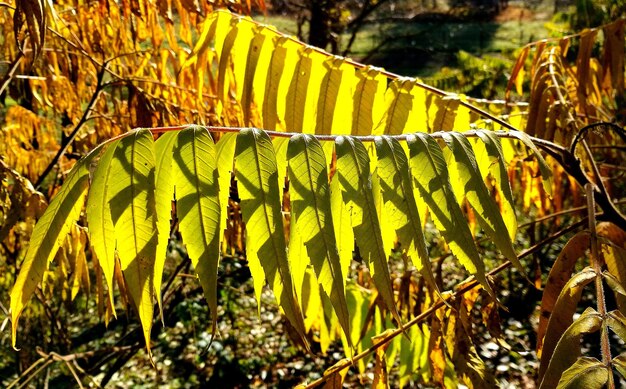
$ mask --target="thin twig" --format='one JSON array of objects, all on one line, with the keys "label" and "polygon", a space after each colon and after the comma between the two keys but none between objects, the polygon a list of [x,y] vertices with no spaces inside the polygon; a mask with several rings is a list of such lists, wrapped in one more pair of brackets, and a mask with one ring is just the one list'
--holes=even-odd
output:
[{"label": "thin twig", "polygon": [[[19,384],[18,388],[24,387],[27,383],[41,371],[47,367],[47,366],[53,362],[52,359],[44,358],[40,358],[27,369],[15,380],[8,385],[6,389],[9,389]],[[36,367],[41,363],[44,364],[38,368],[31,374],[29,373]],[[18,382],[24,378],[27,379],[21,384]]]},{"label": "thin twig", "polygon": [[84,125],[87,121],[98,98],[103,89],[103,79],[106,72],[107,64],[106,62],[100,69],[98,73],[97,80],[96,89],[81,118],[70,135],[66,138],[64,143],[52,160],[38,179],[35,184],[35,189],[39,189],[44,180],[47,176],[57,164],[61,158],[65,153]]},{"label": "thin twig", "polygon": [[4,78],[0,83],[0,96],[8,86],[13,78],[17,69],[24,58],[24,53],[20,50],[17,55]]}]

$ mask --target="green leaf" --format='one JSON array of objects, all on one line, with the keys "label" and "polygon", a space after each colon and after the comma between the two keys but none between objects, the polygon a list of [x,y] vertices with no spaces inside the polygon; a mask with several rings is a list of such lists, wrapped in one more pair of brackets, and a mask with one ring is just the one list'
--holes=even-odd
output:
[{"label": "green leaf", "polygon": [[396,139],[386,136],[376,138],[375,142],[378,159],[377,170],[381,185],[383,198],[386,206],[389,210],[388,214],[391,224],[404,251],[432,288],[438,290],[430,265],[430,261],[420,218],[417,207],[409,172],[408,161],[404,149]]},{"label": "green leaf", "polygon": [[350,270],[350,265],[352,261],[355,241],[354,233],[351,225],[350,214],[343,201],[341,187],[338,179],[333,179],[330,185],[331,210],[337,246],[339,254],[344,286]]},{"label": "green leaf", "polygon": [[400,338],[399,377],[399,385],[401,388],[407,385],[410,379],[418,370],[420,368],[421,362],[420,358],[424,350],[428,348],[428,340],[422,332],[419,326],[413,324],[407,332],[409,334]]},{"label": "green leaf", "polygon": [[179,230],[207,300],[211,313],[213,330],[217,326],[217,275],[220,256],[220,207],[218,193],[218,183],[215,145],[209,133],[205,128],[197,126],[191,126],[179,132],[174,152],[172,171],[174,180],[177,204],[176,208],[179,221]]},{"label": "green leaf", "polygon": [[309,296],[311,292],[303,289],[304,287],[305,276],[307,272],[307,268],[310,262],[302,237],[298,230],[295,215],[291,212],[288,250],[288,262],[292,273],[292,277],[296,294],[300,299],[300,303],[303,310],[307,303],[305,296]]},{"label": "green leaf", "polygon": [[467,222],[457,202],[452,189],[442,151],[437,142],[430,135],[423,133],[416,133],[407,137],[410,151],[410,167],[414,185],[418,188],[421,195],[421,199],[427,205],[435,225],[440,231],[455,256],[468,271],[475,276],[478,282],[495,298],[495,294],[489,285],[485,276],[485,270],[476,248]]},{"label": "green leaf", "polygon": [[[509,237],[514,240],[517,230],[517,220],[514,209],[513,197],[501,142],[494,132],[488,131],[476,131],[477,134],[482,142],[474,142],[474,149],[478,165],[484,180],[489,176],[495,181],[494,188],[498,192],[500,199],[500,208],[503,220],[509,233]],[[479,159],[479,154],[485,157]],[[477,149],[481,150],[480,154]]]},{"label": "green leaf", "polygon": [[502,233],[508,230],[503,220],[498,207],[495,201],[491,196],[483,180],[470,144],[467,139],[463,134],[454,132],[447,132],[443,134],[444,140],[453,153],[456,167],[460,181],[460,187],[470,205],[475,211],[475,215],[484,231],[488,234],[506,258],[511,261],[516,268],[525,276],[526,272],[517,257],[510,238],[508,234]]},{"label": "green leaf", "polygon": [[387,263],[388,253],[383,242],[382,233],[372,191],[369,157],[367,151],[361,142],[355,138],[341,136],[336,139],[337,171],[338,179],[340,183],[344,202],[351,215],[351,221],[360,255],[368,266],[375,285],[385,304],[396,320],[401,324],[401,320],[397,312],[391,280]]},{"label": "green leaf", "polygon": [[156,173],[155,184],[156,182],[155,195],[157,218],[158,241],[154,266],[154,287],[162,321],[163,321],[162,300],[161,288],[163,271],[167,254],[167,249],[171,233],[172,203],[174,192],[174,183],[172,173],[172,164],[173,148],[176,142],[178,132],[168,132],[161,135],[155,143],[155,154],[156,162],[155,167]]},{"label": "green leaf", "polygon": [[[287,151],[288,143],[289,139],[284,137],[277,137],[272,139],[273,149],[274,147],[275,152],[278,176],[277,174],[279,189],[283,190],[285,188],[288,171],[287,166]],[[284,192],[283,195],[284,198]]]},{"label": "green leaf", "polygon": [[582,271],[574,275],[567,283],[561,292],[556,302],[555,306],[548,323],[545,337],[543,341],[543,346],[541,354],[541,362],[539,370],[539,378],[542,379],[545,373],[561,334],[572,324],[574,315],[584,287],[594,280],[596,276],[595,271],[591,268],[587,267]]},{"label": "green leaf", "polygon": [[89,183],[89,166],[93,158],[99,154],[101,148],[99,147],[76,163],[60,190],[52,200],[35,226],[33,230],[27,252],[21,265],[19,274],[11,293],[12,345],[15,349],[18,320],[24,307],[41,281],[49,263],[54,259],[60,245],[67,236],[71,227],[78,219],[83,206]]},{"label": "green leaf", "polygon": [[115,231],[117,250],[128,291],[140,318],[148,351],[150,353],[150,332],[152,327],[154,286],[153,280],[157,241],[157,220],[155,204],[155,167],[154,144],[152,134],[147,130],[139,130],[121,139],[117,146],[108,172],[109,178],[108,202]]},{"label": "green leaf", "polygon": [[563,374],[558,384],[557,389],[602,389],[607,382],[610,373],[606,366],[600,361],[595,358],[587,357],[581,357],[568,369]]},{"label": "green leaf", "polygon": [[346,299],[350,314],[350,325],[351,331],[350,335],[351,344],[357,345],[355,350],[350,349],[349,345],[346,338],[342,337],[343,344],[346,351],[346,357],[353,357],[356,352],[362,351],[362,346],[361,337],[363,336],[362,331],[369,326],[368,320],[369,300],[369,290],[364,290],[364,288],[353,282],[348,282],[346,288]]},{"label": "green leaf", "polygon": [[581,353],[580,346],[580,341],[583,335],[592,333],[598,331],[602,325],[602,317],[593,308],[587,308],[583,313],[572,325],[568,327],[559,340],[552,356],[548,362],[542,359],[541,363],[548,363],[548,367],[541,383],[540,389],[551,389],[556,387],[564,371],[574,364]]},{"label": "green leaf", "polygon": [[528,135],[526,133],[519,131],[511,131],[506,133],[514,136],[524,143],[527,148],[533,151],[539,165],[539,167],[543,180],[543,185],[546,192],[551,198],[552,194],[552,180],[553,180],[551,168],[547,164],[543,157]]},{"label": "green leaf", "polygon": [[239,133],[235,150],[236,160],[236,175],[242,216],[246,225],[246,253],[250,269],[253,276],[256,296],[258,302],[266,277],[278,302],[287,317],[303,339],[305,334],[302,314],[298,304],[287,259],[277,175],[275,155],[271,140],[265,132],[257,129],[244,129]]},{"label": "green leaf", "polygon": [[221,209],[220,214],[222,215],[220,221],[220,239],[223,239],[225,229],[226,231],[228,216],[228,208],[232,175],[234,171],[234,157],[237,134],[233,133],[224,133],[216,145],[216,153],[218,177],[219,201]]},{"label": "green leaf", "polygon": [[342,277],[341,266],[335,237],[330,205],[330,196],[325,157],[321,145],[313,136],[299,134],[292,137],[289,142],[287,154],[289,166],[290,190],[292,212],[295,216],[297,227],[305,246],[319,283],[323,290],[329,297],[345,334],[349,336],[350,332],[349,317]]},{"label": "green leaf", "polygon": [[[93,176],[87,200],[86,214],[89,231],[89,239],[105,278],[108,287],[109,301],[114,308],[113,287],[113,279],[115,263],[115,233],[109,207],[107,202],[108,198],[109,182],[108,184],[109,177],[108,172],[114,152],[120,140],[116,140],[109,144],[99,160]],[[113,308],[113,313],[115,316],[115,311]]]}]

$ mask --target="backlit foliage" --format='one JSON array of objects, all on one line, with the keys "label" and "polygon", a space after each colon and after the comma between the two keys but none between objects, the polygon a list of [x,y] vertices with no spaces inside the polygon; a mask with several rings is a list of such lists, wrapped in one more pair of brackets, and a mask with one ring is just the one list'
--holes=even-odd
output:
[{"label": "backlit foliage", "polygon": [[[206,3],[140,1],[118,4],[105,2],[46,4],[46,17],[26,13],[26,26],[15,31],[30,35],[31,45],[8,32],[0,47],[13,62],[2,84],[6,109],[3,127],[0,203],[4,260],[19,258],[20,271],[10,296],[14,347],[20,316],[34,294],[44,300],[59,290],[67,302],[93,289],[98,312],[108,325],[120,307],[137,313],[149,353],[152,325],[164,308],[162,290],[169,242],[180,236],[210,308],[213,330],[219,320],[217,278],[221,258],[230,253],[245,253],[258,303],[267,283],[295,334],[292,338],[307,350],[316,341],[324,354],[335,339],[343,343],[346,358],[329,368],[320,381],[339,388],[351,364],[364,374],[367,360],[374,353],[374,382],[384,387],[396,360],[400,387],[414,380],[439,385],[494,386],[496,381],[477,351],[479,324],[494,338],[501,338],[496,274],[511,266],[539,287],[544,279],[523,260],[555,237],[521,252],[515,245],[518,211],[542,216],[577,204],[583,196],[566,199],[565,192],[587,186],[589,232],[573,236],[547,277],[539,331],[540,387],[566,387],[578,382],[593,388],[612,381],[611,367],[623,373],[624,357],[613,358],[603,343],[602,360],[580,355],[580,336],[601,330],[602,341],[608,344],[607,326],[626,339],[622,313],[626,283],[620,263],[623,231],[613,224],[596,224],[595,200],[608,219],[624,227],[624,220],[610,200],[620,196],[622,187],[605,185],[605,161],[618,159],[620,149],[602,148],[624,138],[623,130],[606,125],[603,138],[587,124],[618,119],[624,88],[624,21],[554,42],[542,42],[523,48],[509,84],[522,96],[527,72],[531,91],[528,104],[478,100],[433,88],[416,79],[402,77],[312,48],[263,24],[224,10],[215,11]],[[597,305],[573,320],[584,286],[595,281]],[[0,8],[0,19],[10,25],[17,11],[44,5],[30,0]],[[441,263],[450,254],[455,260],[459,283],[443,282]],[[615,293],[618,309],[607,311],[602,286],[603,279]],[[43,196],[30,185],[48,183],[51,201],[43,212]],[[602,60],[593,58],[591,49],[601,31],[603,38]],[[590,267],[580,270],[574,265],[590,246]],[[496,267],[483,252],[496,248],[504,262]],[[575,64],[564,53],[576,41],[579,47]],[[250,4],[227,3],[239,11],[249,11]],[[39,32],[49,26],[44,42]]]}]

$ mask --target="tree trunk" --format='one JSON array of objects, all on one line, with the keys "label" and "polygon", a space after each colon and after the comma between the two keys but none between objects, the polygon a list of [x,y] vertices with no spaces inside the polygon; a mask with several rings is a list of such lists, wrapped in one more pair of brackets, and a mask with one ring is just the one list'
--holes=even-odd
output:
[{"label": "tree trunk", "polygon": [[310,6],[311,18],[310,16],[309,34],[308,43],[314,46],[324,49],[331,43],[332,37],[330,27],[332,22],[330,13],[335,4],[335,0],[312,0]]}]

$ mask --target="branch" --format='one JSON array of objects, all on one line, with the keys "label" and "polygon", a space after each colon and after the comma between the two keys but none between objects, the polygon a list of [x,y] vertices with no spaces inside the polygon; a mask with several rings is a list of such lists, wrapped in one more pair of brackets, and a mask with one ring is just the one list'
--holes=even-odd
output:
[{"label": "branch", "polygon": [[[602,220],[610,221],[626,231],[626,217],[618,211],[607,192],[593,182],[582,169],[580,162],[572,152],[565,147],[543,139],[529,136],[532,142],[540,149],[553,158],[563,167],[567,174],[571,175],[583,188],[588,183],[593,183],[596,201],[603,211]],[[363,142],[374,142],[377,136],[325,135],[314,135],[318,141],[334,141],[341,136],[350,136]],[[514,128],[506,122],[502,121],[511,131],[494,131],[494,134],[500,138],[519,139]],[[210,131],[239,133],[244,127],[204,126]],[[149,129],[154,133],[159,133],[171,131],[180,131],[190,125],[186,124],[177,126],[163,127],[156,127]],[[271,137],[282,137],[291,138],[298,133],[271,131],[264,130]],[[476,129],[461,133],[467,137],[474,137],[478,136]],[[406,141],[409,134],[389,136],[400,141]],[[133,133],[129,132],[109,139],[105,143],[111,142]],[[441,138],[445,132],[440,131],[429,134],[435,138]],[[471,105],[460,100],[461,104]],[[482,111],[475,106],[475,110]]]},{"label": "branch", "polygon": [[383,4],[389,0],[381,0],[372,2],[368,0],[357,17],[348,23],[347,28],[352,29],[352,33],[350,37],[349,41],[346,47],[342,53],[343,56],[347,56],[356,38],[357,33],[361,30],[367,17]]},{"label": "branch", "polygon": [[44,180],[65,153],[78,134],[82,127],[88,120],[98,98],[105,86],[103,79],[106,72],[107,63],[104,63],[98,72],[96,89],[80,120],[70,135],[66,138],[64,143],[55,156],[38,179],[34,185],[37,190],[40,188]]}]

